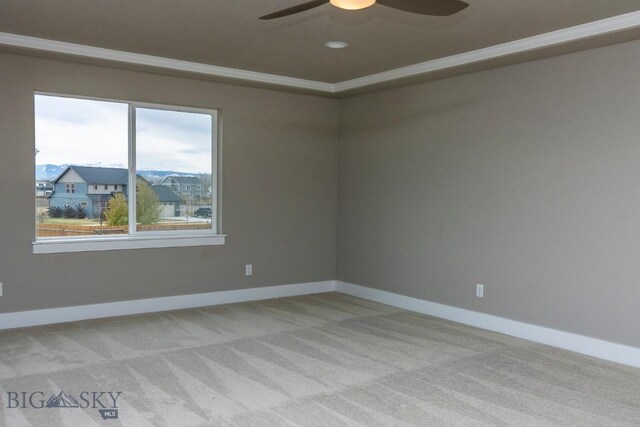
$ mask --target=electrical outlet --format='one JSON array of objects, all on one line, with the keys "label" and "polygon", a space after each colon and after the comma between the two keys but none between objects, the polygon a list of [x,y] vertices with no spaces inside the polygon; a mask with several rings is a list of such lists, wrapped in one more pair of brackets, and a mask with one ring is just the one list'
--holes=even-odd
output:
[{"label": "electrical outlet", "polygon": [[476,297],[480,298],[484,298],[484,285],[482,284],[476,284]]},{"label": "electrical outlet", "polygon": [[3,284],[4,283],[0,282],[0,297],[4,296],[3,295]]},{"label": "electrical outlet", "polygon": [[248,276],[252,276],[252,264],[246,264],[245,267],[245,275]]}]

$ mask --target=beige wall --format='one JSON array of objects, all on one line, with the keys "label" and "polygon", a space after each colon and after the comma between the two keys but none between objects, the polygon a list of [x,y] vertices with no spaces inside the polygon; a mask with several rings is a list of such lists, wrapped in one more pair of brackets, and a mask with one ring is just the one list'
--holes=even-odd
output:
[{"label": "beige wall", "polygon": [[[0,53],[0,281],[4,283],[4,296],[0,298],[0,312],[5,312],[262,286],[328,280],[335,278],[337,147],[337,101],[323,98],[63,62]],[[33,90],[222,109],[224,114],[222,202],[223,231],[229,235],[226,246],[46,255],[33,255],[31,245],[34,234],[34,149]],[[253,263],[253,277],[244,277],[244,263]]]},{"label": "beige wall", "polygon": [[[640,345],[640,42],[633,42],[429,83],[355,97],[341,102],[339,149],[338,279],[410,296],[636,346]],[[484,300],[474,297],[476,282],[486,284]]]},{"label": "beige wall", "polygon": [[[424,299],[640,347],[640,210],[640,41],[615,46],[337,101],[324,98],[6,54],[0,54],[0,220],[0,279],[5,285],[0,307],[3,312],[323,280],[337,279]],[[223,231],[229,235],[226,246],[48,255],[32,255],[33,223],[33,189],[33,90],[224,109]],[[485,283],[485,300],[474,298],[475,283]],[[254,277],[244,277],[244,263],[254,264]]]}]

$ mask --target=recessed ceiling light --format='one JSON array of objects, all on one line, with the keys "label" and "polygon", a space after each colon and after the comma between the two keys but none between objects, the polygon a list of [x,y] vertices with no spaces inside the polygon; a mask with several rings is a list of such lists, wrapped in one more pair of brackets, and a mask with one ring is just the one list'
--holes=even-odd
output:
[{"label": "recessed ceiling light", "polygon": [[325,42],[325,46],[329,48],[335,49],[339,49],[346,48],[348,45],[348,43],[341,41],[330,41],[326,43]]}]

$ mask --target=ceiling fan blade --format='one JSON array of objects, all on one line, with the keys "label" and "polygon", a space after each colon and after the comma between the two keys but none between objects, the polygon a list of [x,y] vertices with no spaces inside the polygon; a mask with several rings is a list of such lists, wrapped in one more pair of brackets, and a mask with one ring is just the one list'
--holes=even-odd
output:
[{"label": "ceiling fan blade", "polygon": [[302,4],[295,6],[276,12],[261,17],[258,19],[265,20],[269,20],[282,17],[291,15],[308,10],[314,8],[318,7],[324,4],[329,3],[329,0],[313,0]]},{"label": "ceiling fan blade", "polygon": [[459,0],[377,0],[377,4],[404,11],[423,15],[442,16],[449,16],[459,12],[469,6],[466,2]]}]

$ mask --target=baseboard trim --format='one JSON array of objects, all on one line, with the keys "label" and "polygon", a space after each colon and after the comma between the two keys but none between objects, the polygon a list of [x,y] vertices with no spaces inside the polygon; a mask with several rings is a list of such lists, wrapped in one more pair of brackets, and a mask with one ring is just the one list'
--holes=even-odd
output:
[{"label": "baseboard trim", "polygon": [[339,281],[325,281],[264,287],[135,300],[7,313],[0,313],[0,330],[120,316],[140,314],[201,307],[337,291],[349,295],[376,302],[516,337],[631,366],[640,368],[640,348],[633,347],[573,333],[530,324],[410,297],[390,292]]},{"label": "baseboard trim", "polygon": [[0,330],[52,324],[85,320],[174,310],[269,299],[335,291],[335,280],[327,281],[263,287],[195,294],[113,302],[88,305],[66,307],[7,313],[0,313]]},{"label": "baseboard trim", "polygon": [[340,281],[336,281],[335,288],[337,292],[420,313],[524,339],[631,366],[640,368],[640,348],[632,347],[582,335],[530,324],[450,306],[410,297]]}]

